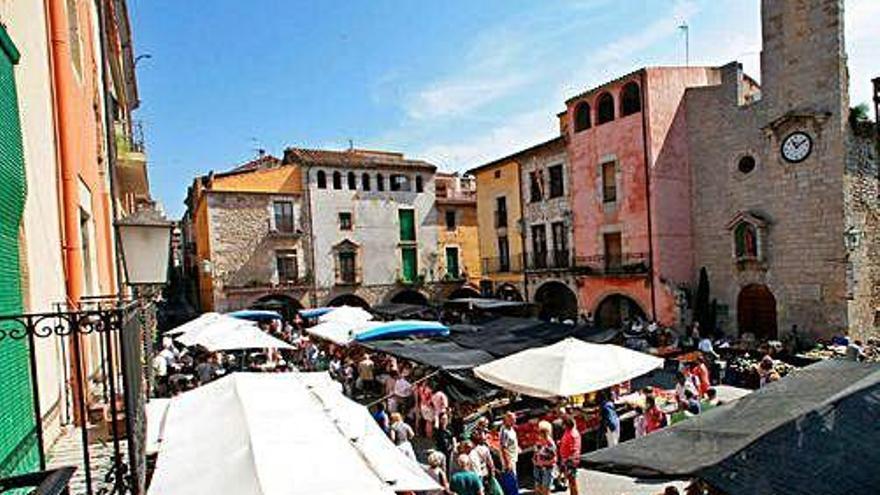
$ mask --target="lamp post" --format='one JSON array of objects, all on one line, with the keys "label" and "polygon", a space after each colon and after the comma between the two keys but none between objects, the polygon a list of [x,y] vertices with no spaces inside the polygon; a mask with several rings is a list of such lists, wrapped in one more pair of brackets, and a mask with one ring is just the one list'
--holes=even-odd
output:
[{"label": "lamp post", "polygon": [[123,265],[127,284],[133,286],[164,285],[167,281],[171,234],[173,223],[165,218],[157,211],[153,209],[141,209],[115,223],[121,248]]}]

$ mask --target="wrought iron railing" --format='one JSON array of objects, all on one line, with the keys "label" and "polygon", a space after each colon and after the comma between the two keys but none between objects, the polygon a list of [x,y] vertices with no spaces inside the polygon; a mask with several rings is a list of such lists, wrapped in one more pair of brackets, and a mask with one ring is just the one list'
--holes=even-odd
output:
[{"label": "wrought iron railing", "polygon": [[635,275],[642,275],[650,273],[650,261],[648,253],[638,252],[634,253],[623,253],[619,255],[612,255],[576,256],[574,267],[583,273],[604,276]]},{"label": "wrought iron railing", "polygon": [[572,266],[571,257],[571,252],[568,250],[554,250],[552,251],[537,251],[528,253],[526,269],[531,270],[552,270],[567,269]]},{"label": "wrought iron railing", "polygon": [[[90,298],[82,303],[79,310],[28,314],[0,315],[0,347],[18,341],[27,341],[29,352],[29,368],[33,416],[35,424],[34,433],[40,471],[46,471],[46,452],[44,442],[43,413],[40,402],[40,363],[36,355],[36,341],[47,339],[60,339],[59,348],[69,349],[72,375],[69,380],[75,415],[78,424],[83,427],[88,419],[88,370],[86,366],[88,351],[84,347],[84,339],[89,338],[89,347],[98,346],[101,361],[100,386],[105,390],[104,399],[110,416],[109,427],[112,443],[112,467],[105,477],[111,487],[109,493],[144,494],[146,465],[144,452],[145,422],[144,404],[147,393],[142,387],[146,377],[145,368],[150,363],[149,354],[144,357],[144,350],[152,347],[152,330],[155,326],[155,306],[133,301],[124,302],[113,297],[103,298]],[[95,494],[96,476],[90,454],[90,428],[80,427],[82,454],[82,469],[86,495]],[[125,418],[125,431],[121,431],[117,418]],[[52,478],[58,480],[64,471]]]},{"label": "wrought iron railing", "polygon": [[336,285],[357,285],[362,283],[362,270],[359,268],[352,270],[341,269],[337,267],[335,271],[335,275]]}]

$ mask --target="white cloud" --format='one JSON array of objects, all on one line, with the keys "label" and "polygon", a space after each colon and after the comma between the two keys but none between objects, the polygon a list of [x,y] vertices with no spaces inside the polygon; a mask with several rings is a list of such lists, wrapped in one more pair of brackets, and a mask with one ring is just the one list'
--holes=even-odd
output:
[{"label": "white cloud", "polygon": [[871,84],[870,80],[875,77],[880,77],[880,24],[880,0],[851,0],[848,4],[845,13],[845,30],[850,76],[850,98],[852,106],[862,103],[870,104],[872,96]]},{"label": "white cloud", "polygon": [[526,84],[530,82],[532,78],[516,73],[502,74],[491,75],[476,75],[472,77],[459,77],[437,83],[421,90],[411,97],[406,104],[406,113],[412,118],[418,120],[464,115],[470,112],[477,110],[494,101],[514,93]]}]

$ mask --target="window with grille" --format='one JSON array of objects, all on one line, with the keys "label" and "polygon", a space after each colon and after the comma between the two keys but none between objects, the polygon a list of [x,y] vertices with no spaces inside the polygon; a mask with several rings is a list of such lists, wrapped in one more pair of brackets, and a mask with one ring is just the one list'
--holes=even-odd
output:
[{"label": "window with grille", "polygon": [[352,251],[345,251],[338,253],[338,279],[340,283],[353,284],[357,282],[356,261],[356,253]]},{"label": "window with grille", "polygon": [[541,171],[533,171],[529,173],[530,179],[530,202],[539,202],[542,200],[543,194],[542,190],[543,186],[543,179]]}]

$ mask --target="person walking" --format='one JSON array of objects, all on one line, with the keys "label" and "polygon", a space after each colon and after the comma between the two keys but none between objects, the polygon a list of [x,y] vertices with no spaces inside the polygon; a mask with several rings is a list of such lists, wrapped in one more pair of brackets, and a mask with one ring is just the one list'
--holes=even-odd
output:
[{"label": "person walking", "polygon": [[610,392],[604,391],[601,396],[601,423],[607,447],[613,447],[619,443],[620,429],[620,421],[613,401],[612,401]]},{"label": "person walking", "polygon": [[437,451],[445,456],[444,463],[447,474],[451,474],[451,465],[454,459],[453,455],[457,447],[456,437],[451,430],[448,413],[444,411],[440,414],[437,427],[433,433],[434,444]]},{"label": "person walking", "polygon": [[428,474],[437,484],[441,486],[441,490],[436,490],[428,493],[431,495],[446,495],[450,493],[449,479],[445,468],[446,458],[441,452],[436,451],[432,451],[427,455],[428,467]]},{"label": "person walking", "polygon": [[499,437],[501,466],[500,483],[505,495],[518,495],[519,489],[517,474],[517,462],[519,457],[520,451],[517,434],[515,427],[516,421],[516,415],[512,412],[508,412],[504,415],[502,425],[499,432]]},{"label": "person walking", "polygon": [[468,454],[460,454],[457,459],[457,463],[459,467],[459,471],[452,475],[450,482],[450,488],[453,493],[457,495],[484,495],[484,489],[480,478],[473,470],[471,460]]},{"label": "person walking", "polygon": [[539,432],[539,438],[534,447],[533,455],[533,459],[535,486],[535,492],[539,495],[549,495],[553,479],[553,471],[556,464],[557,452],[557,448],[552,436],[553,430],[552,424],[546,421],[541,421],[538,426]]},{"label": "person walking", "polygon": [[391,414],[391,421],[390,428],[391,438],[395,445],[408,457],[415,461],[417,460],[411,442],[415,435],[414,431],[408,424],[404,422],[401,413],[395,412]]},{"label": "person walking", "polygon": [[484,490],[487,495],[500,495],[500,486],[496,489],[497,482],[495,478],[496,469],[490,448],[486,442],[486,434],[477,428],[472,434],[473,447],[469,454],[474,471],[479,475],[483,484]]},{"label": "person walking", "polygon": [[578,495],[577,472],[581,450],[581,435],[577,428],[576,421],[571,415],[567,415],[563,421],[565,430],[560,441],[559,449],[560,469],[565,477],[569,488],[570,495]]}]

